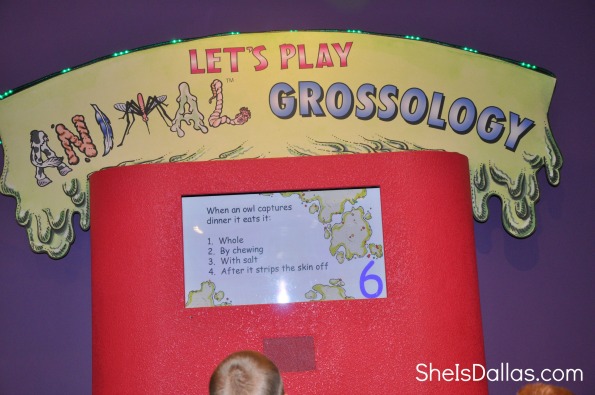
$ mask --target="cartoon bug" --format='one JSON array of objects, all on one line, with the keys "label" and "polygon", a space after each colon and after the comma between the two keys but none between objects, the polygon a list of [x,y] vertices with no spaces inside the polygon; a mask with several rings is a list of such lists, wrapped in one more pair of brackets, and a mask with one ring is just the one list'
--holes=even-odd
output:
[{"label": "cartoon bug", "polygon": [[164,106],[168,106],[165,102],[167,95],[157,96],[149,96],[146,103],[141,93],[137,93],[137,102],[130,100],[125,103],[115,103],[114,108],[125,113],[120,119],[126,118],[127,124],[122,140],[118,146],[122,146],[125,138],[128,134],[135,120],[135,116],[141,116],[143,121],[147,126],[148,132],[150,133],[148,122],[148,115],[156,108],[162,118],[168,126],[171,126],[172,120],[166,112]]}]

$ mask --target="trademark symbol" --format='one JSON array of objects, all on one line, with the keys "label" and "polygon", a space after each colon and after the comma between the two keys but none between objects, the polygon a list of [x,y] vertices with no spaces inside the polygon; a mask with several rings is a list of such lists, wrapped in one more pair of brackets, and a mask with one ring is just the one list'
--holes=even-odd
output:
[{"label": "trademark symbol", "polygon": [[232,83],[234,82],[234,78],[226,78],[226,80],[228,83]]}]

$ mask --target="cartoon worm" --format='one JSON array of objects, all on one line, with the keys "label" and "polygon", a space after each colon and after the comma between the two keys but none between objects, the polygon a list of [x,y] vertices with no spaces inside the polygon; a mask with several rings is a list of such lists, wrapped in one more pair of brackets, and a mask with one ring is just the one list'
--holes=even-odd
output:
[{"label": "cartoon worm", "polygon": [[210,126],[216,128],[222,124],[241,125],[247,122],[251,116],[250,110],[246,107],[241,107],[239,113],[232,119],[225,115],[221,115],[223,105],[222,84],[220,80],[216,79],[211,83],[212,96],[209,100],[210,104],[214,98],[216,101],[216,105],[213,113],[209,116],[208,121]]},{"label": "cartoon worm", "polygon": [[91,158],[97,156],[97,150],[91,138],[85,122],[84,116],[80,115],[75,115],[71,120],[80,136],[80,138],[75,135],[62,124],[58,124],[55,129],[62,146],[68,158],[68,164],[75,165],[79,163],[79,159],[72,147],[74,144],[86,157]]}]

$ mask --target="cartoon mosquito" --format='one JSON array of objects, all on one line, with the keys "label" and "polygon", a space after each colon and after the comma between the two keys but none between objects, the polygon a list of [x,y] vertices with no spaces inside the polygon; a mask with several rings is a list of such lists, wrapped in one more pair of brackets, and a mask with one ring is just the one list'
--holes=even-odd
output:
[{"label": "cartoon mosquito", "polygon": [[168,106],[165,102],[167,95],[157,96],[149,96],[146,103],[141,93],[137,93],[137,102],[130,100],[125,103],[115,103],[114,108],[125,113],[120,119],[126,118],[127,124],[122,140],[118,146],[122,146],[125,138],[128,134],[135,120],[135,116],[141,116],[143,121],[147,125],[147,129],[150,135],[150,131],[148,123],[149,120],[148,115],[156,108],[162,118],[168,126],[171,126],[172,120],[166,112],[164,106]]}]

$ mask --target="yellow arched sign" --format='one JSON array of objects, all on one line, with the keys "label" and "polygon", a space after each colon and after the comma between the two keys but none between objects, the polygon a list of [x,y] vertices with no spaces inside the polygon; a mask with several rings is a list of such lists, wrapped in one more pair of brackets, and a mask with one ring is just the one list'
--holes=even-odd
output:
[{"label": "yellow arched sign", "polygon": [[406,37],[347,32],[309,32],[231,34],[191,40],[180,40],[148,48],[123,52],[58,74],[4,97],[0,102],[0,135],[6,153],[0,191],[17,199],[16,220],[27,229],[32,249],[58,259],[66,254],[73,240],[72,214],[79,212],[81,228],[89,229],[88,175],[103,168],[148,163],[383,152],[411,150],[442,150],[459,152],[469,157],[474,216],[479,221],[488,220],[487,199],[494,194],[502,199],[503,226],[515,237],[526,237],[535,230],[535,204],[540,196],[536,173],[543,166],[551,185],[558,184],[562,158],[548,126],[547,113],[556,80],[549,72],[531,66],[478,53],[473,50]]}]

